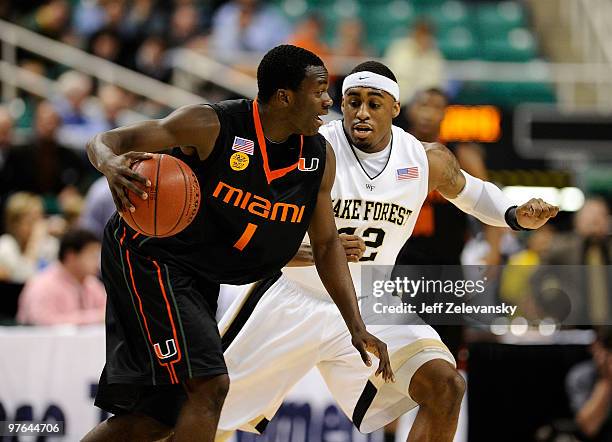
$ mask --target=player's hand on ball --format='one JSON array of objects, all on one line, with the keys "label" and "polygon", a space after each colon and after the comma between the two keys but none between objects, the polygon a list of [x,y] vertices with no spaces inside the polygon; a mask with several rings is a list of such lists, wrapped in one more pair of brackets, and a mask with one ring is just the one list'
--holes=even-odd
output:
[{"label": "player's hand on ball", "polygon": [[356,235],[349,235],[344,233],[339,235],[343,247],[348,261],[351,262],[358,262],[363,255],[366,249],[365,241],[360,237]]},{"label": "player's hand on ball", "polygon": [[146,190],[142,187],[137,185],[137,183],[143,186],[150,186],[151,184],[148,179],[133,171],[131,167],[134,163],[152,158],[152,154],[140,152],[128,152],[128,153],[110,158],[104,165],[103,172],[107,179],[113,198],[116,207],[118,211],[124,211],[129,210],[133,212],[135,209],[128,197],[127,190],[131,191],[138,195],[143,199],[147,199],[148,196]]},{"label": "player's hand on ball", "polygon": [[395,380],[390,362],[386,344],[365,330],[353,333],[352,338],[352,344],[359,352],[366,366],[370,367],[372,363],[368,352],[374,354],[379,360],[379,365],[375,373],[376,377],[381,374],[385,382],[394,382]]},{"label": "player's hand on ball", "polygon": [[547,203],[539,198],[532,198],[526,203],[516,208],[516,215],[519,225],[525,228],[532,229],[536,229],[542,226],[551,218],[555,217],[559,211],[559,207]]}]

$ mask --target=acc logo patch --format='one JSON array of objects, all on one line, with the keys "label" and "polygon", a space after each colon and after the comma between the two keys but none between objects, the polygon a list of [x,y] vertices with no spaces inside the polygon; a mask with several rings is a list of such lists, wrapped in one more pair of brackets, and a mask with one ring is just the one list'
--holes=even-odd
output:
[{"label": "acc logo patch", "polygon": [[240,152],[236,152],[230,156],[230,166],[233,170],[238,171],[244,170],[249,164],[249,158],[247,154]]}]

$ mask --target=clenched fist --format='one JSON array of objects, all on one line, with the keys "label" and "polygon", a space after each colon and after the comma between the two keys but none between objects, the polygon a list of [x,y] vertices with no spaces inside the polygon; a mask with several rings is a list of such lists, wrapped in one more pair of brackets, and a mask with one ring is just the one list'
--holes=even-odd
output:
[{"label": "clenched fist", "polygon": [[533,198],[516,208],[516,217],[518,222],[521,227],[529,229],[537,229],[546,223],[550,218],[554,218],[559,211],[559,207],[547,203],[539,198]]}]

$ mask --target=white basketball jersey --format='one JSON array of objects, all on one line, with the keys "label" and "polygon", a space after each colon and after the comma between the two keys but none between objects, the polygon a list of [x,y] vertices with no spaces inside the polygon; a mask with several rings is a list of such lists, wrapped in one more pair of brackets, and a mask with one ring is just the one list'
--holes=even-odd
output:
[{"label": "white basketball jersey", "polygon": [[[360,266],[369,264],[384,265],[393,265],[400,250],[413,231],[421,207],[428,193],[428,161],[423,145],[414,137],[398,127],[392,126],[392,139],[388,161],[383,170],[376,176],[368,176],[358,159],[344,132],[342,120],[335,120],[321,127],[320,132],[334,148],[336,159],[336,175],[332,195],[335,220],[339,233],[355,234],[363,238],[367,248],[359,264],[348,263],[358,295],[360,283]],[[319,293],[326,293],[314,266],[285,268],[283,272],[291,279]]]}]

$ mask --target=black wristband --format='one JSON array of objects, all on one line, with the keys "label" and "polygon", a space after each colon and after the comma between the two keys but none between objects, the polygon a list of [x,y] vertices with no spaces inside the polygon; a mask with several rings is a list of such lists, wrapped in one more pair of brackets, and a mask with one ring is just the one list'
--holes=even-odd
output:
[{"label": "black wristband", "polygon": [[515,231],[530,231],[535,229],[521,227],[518,222],[516,214],[516,210],[518,206],[515,205],[508,208],[505,213],[504,217],[506,222],[511,229]]}]

